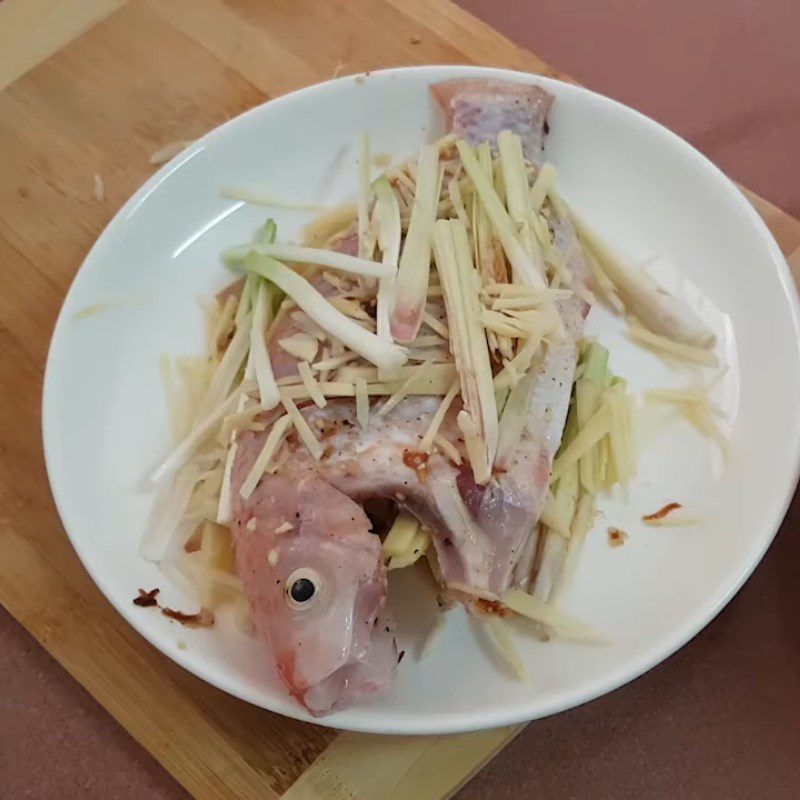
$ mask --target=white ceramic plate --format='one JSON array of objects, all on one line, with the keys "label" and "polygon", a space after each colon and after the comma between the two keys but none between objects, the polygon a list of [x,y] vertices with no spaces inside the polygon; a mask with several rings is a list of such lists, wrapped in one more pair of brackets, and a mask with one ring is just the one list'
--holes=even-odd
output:
[{"label": "white ceramic plate", "polygon": [[[236,183],[293,200],[332,203],[356,196],[355,143],[359,131],[370,132],[374,151],[404,158],[441,131],[441,121],[426,90],[430,83],[449,78],[480,75],[541,84],[556,95],[546,155],[558,168],[562,192],[618,247],[634,258],[658,256],[650,267],[685,296],[718,331],[728,369],[714,389],[732,436],[730,460],[724,465],[713,449],[680,420],[641,414],[642,464],[627,504],[606,499],[566,602],[567,609],[607,635],[609,645],[590,646],[517,637],[530,676],[523,683],[506,676],[477,641],[463,612],[455,611],[426,661],[418,662],[413,655],[430,619],[424,606],[399,611],[403,643],[410,650],[392,690],[321,721],[336,727],[379,732],[442,733],[520,722],[565,709],[610,691],[658,663],[700,630],[730,599],[762,557],[785,513],[797,478],[800,375],[797,296],[785,262],[766,227],[731,182],[687,143],[639,113],[584,89],[525,74],[468,67],[429,67],[395,70],[335,80],[274,100],[219,127],[159,171],[126,203],[90,252],[67,296],[52,341],[44,387],[43,424],[48,473],[64,526],[88,571],[119,612],[154,646],[205,680],[252,703],[293,717],[308,718],[284,693],[258,641],[221,625],[209,630],[189,630],[131,602],[139,587],[161,586],[164,602],[183,609],[197,606],[136,552],[153,496],[142,490],[142,479],[169,447],[168,419],[159,372],[160,355],[198,354],[202,349],[202,318],[196,298],[210,295],[230,280],[218,257],[224,246],[249,240],[266,211],[220,198],[219,186]],[[611,347],[613,370],[629,377],[632,388],[687,385],[693,374],[671,370],[626,342],[620,322],[595,309],[589,329]],[[704,522],[692,528],[648,529],[638,519],[675,499]],[[280,239],[291,240],[310,214],[276,210]],[[622,548],[609,548],[605,528],[612,523],[631,533]],[[390,586],[393,603],[413,595],[414,574]]]}]

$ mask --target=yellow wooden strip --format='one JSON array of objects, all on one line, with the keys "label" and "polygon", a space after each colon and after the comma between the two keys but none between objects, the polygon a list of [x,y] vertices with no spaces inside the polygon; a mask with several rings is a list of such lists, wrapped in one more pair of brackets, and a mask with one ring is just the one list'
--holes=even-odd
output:
[{"label": "yellow wooden strip", "polygon": [[341,734],[283,796],[282,800],[396,800],[442,800],[451,796],[514,737],[525,726],[512,726],[471,733],[446,736],[423,736],[417,737],[379,736],[351,733]]},{"label": "yellow wooden strip", "polygon": [[4,88],[127,2],[127,0],[4,0],[0,5],[0,91]]},{"label": "yellow wooden strip", "polygon": [[279,37],[270,35],[270,31],[248,21],[237,13],[230,5],[220,0],[147,0],[148,6],[183,33],[193,39],[264,92],[272,96],[286,93],[329,77],[310,68],[302,53],[297,53],[285,46]]}]

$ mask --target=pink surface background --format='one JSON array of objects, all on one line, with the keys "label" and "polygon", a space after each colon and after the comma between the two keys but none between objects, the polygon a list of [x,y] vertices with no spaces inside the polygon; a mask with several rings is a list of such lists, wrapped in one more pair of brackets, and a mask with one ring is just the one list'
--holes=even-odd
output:
[{"label": "pink surface background", "polygon": [[[459,800],[537,796],[547,798],[795,798],[800,796],[800,678],[800,628],[798,624],[800,544],[795,536],[800,512],[793,510],[761,567],[722,615],[682,651],[638,681],[584,707],[532,724],[458,795]],[[666,124],[701,149],[734,178],[800,217],[800,0],[560,0],[460,0],[463,6],[588,86],[627,103]],[[1,609],[0,612],[0,796],[1,800],[95,798],[170,800],[189,797],[163,769]]]},{"label": "pink surface background", "polygon": [[800,8],[799,0],[534,0],[460,0],[459,4],[588,87],[619,100],[660,121],[699,148],[732,177],[796,216],[800,216]]}]

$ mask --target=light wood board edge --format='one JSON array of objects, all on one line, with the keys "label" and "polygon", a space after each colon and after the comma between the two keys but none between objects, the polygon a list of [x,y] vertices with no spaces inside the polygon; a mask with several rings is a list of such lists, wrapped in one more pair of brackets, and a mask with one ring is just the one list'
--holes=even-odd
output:
[{"label": "light wood board edge", "polygon": [[128,0],[3,0],[0,5],[0,91],[7,86],[79,36],[93,25],[103,19],[126,3]]},{"label": "light wood board edge", "polygon": [[281,800],[349,800],[353,798],[389,800],[430,800],[450,797],[525,727],[519,725],[458,735],[407,737],[344,733],[339,735],[283,796]]}]

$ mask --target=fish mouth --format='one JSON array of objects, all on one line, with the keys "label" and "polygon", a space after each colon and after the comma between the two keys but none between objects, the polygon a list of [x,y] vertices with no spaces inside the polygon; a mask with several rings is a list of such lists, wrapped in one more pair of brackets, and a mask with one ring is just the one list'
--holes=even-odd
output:
[{"label": "fish mouth", "polygon": [[304,679],[297,669],[296,654],[286,653],[276,659],[278,673],[292,696],[314,717],[323,717],[339,709],[350,705],[362,696],[379,692],[392,683],[396,674],[398,660],[393,625],[387,616],[381,615],[375,623],[369,646],[360,658],[346,662],[313,684]]},{"label": "fish mouth", "polygon": [[361,663],[359,661],[342,665],[325,677],[313,684],[308,683],[298,676],[294,668],[294,656],[289,656],[278,661],[278,671],[290,694],[314,717],[323,717],[349,704],[363,694],[378,690],[382,686],[376,682],[366,683],[358,688],[354,684],[354,678],[357,674]]}]

